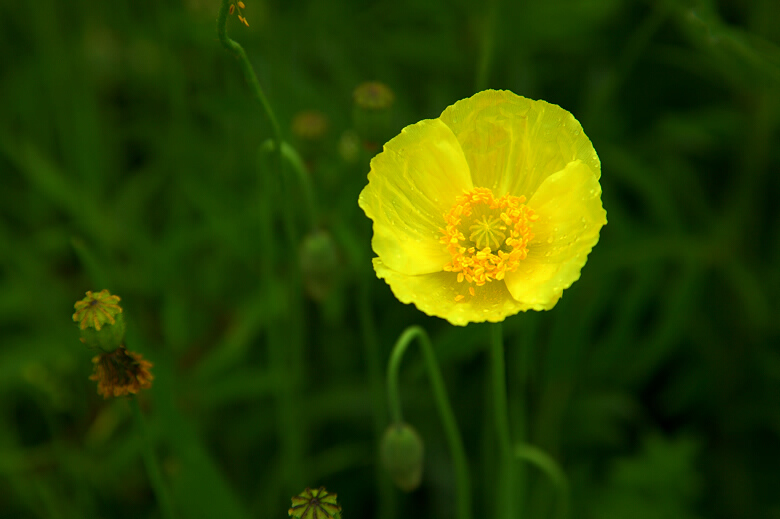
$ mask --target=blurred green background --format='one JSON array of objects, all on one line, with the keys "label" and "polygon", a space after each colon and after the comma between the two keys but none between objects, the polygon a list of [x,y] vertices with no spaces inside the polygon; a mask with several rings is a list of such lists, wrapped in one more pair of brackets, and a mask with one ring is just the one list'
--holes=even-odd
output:
[{"label": "blurred green background", "polygon": [[[375,147],[354,143],[352,92],[364,80],[381,80],[396,93],[387,137],[484,87],[509,89],[524,96],[560,104],[579,119],[602,159],[603,202],[610,219],[579,280],[551,312],[520,314],[505,321],[512,428],[558,459],[572,482],[572,518],[780,518],[780,147],[780,4],[774,0],[671,1],[569,0],[472,2],[464,0],[246,0],[247,28],[231,16],[227,32],[245,47],[287,139],[302,153],[318,200],[317,237],[323,256],[299,258],[310,228],[301,191],[293,176],[282,176],[260,144],[273,135],[264,113],[252,97],[235,59],[220,46],[215,30],[218,0],[70,2],[0,3],[0,518],[161,518],[141,458],[141,446],[126,399],[103,401],[90,380],[92,353],[82,346],[70,314],[85,291],[106,288],[121,296],[128,324],[127,346],[154,362],[155,385],[139,397],[179,518],[285,518],[290,496],[311,485],[338,492],[345,518],[453,518],[454,484],[450,458],[419,351],[412,347],[401,370],[405,415],[426,440],[423,486],[408,495],[395,490],[377,464],[377,439],[388,423],[383,377],[389,350],[406,325],[422,324],[431,334],[468,451],[476,518],[492,517],[497,460],[487,376],[488,326],[456,328],[399,303],[370,269],[370,223],[356,205]],[[525,474],[525,518],[551,517],[557,498],[546,476],[530,467]],[[294,116],[314,109],[328,119],[327,133],[315,142],[291,131]]]}]

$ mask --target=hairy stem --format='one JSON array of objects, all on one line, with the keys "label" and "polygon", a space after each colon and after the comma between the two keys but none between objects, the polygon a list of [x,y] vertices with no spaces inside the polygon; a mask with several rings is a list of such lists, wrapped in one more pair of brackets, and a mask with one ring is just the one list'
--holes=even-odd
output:
[{"label": "hairy stem", "polygon": [[468,469],[464,446],[461,437],[444,384],[443,379],[429,337],[423,328],[419,326],[411,326],[404,331],[396,343],[391,354],[387,372],[389,401],[392,419],[396,423],[402,423],[401,404],[398,383],[398,377],[400,366],[404,353],[413,340],[417,338],[422,348],[437,407],[442,421],[453,461],[457,485],[456,510],[458,519],[471,519],[471,499]]},{"label": "hairy stem", "polygon": [[262,89],[252,66],[242,46],[238,43],[227,36],[226,28],[230,5],[233,3],[232,0],[223,0],[218,14],[217,23],[217,31],[218,37],[223,46],[236,57],[247,81],[254,96],[263,108],[272,127],[275,139],[279,146],[280,154],[282,140],[280,128],[276,117]]},{"label": "hairy stem", "polygon": [[130,400],[135,422],[143,443],[143,457],[145,468],[163,516],[166,519],[174,519],[173,506],[163,480],[157,459],[154,453],[153,446],[147,430],[145,421],[143,417],[137,397],[132,397]]},{"label": "hairy stem", "polygon": [[[382,392],[382,375],[380,353],[373,313],[371,308],[370,289],[367,273],[362,276],[358,289],[357,301],[359,317],[368,369],[369,384],[374,408],[373,413],[375,434],[379,437],[383,434],[383,426],[387,410],[385,401]],[[378,512],[379,519],[392,519],[395,515],[395,497],[389,479],[384,476],[380,463],[377,463],[377,483],[379,495]]]},{"label": "hairy stem", "polygon": [[515,478],[514,459],[508,415],[505,358],[502,328],[500,322],[490,326],[491,338],[490,342],[491,374],[495,426],[499,443],[500,465],[497,504],[497,517],[501,519],[515,519],[516,507],[514,491]]}]

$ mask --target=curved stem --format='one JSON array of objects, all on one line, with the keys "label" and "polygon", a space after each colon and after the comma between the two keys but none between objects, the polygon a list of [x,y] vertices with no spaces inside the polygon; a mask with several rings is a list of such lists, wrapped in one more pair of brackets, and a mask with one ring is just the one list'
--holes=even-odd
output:
[{"label": "curved stem", "polygon": [[519,460],[528,462],[534,465],[547,475],[558,491],[560,498],[558,509],[558,518],[565,519],[568,517],[569,502],[570,496],[568,480],[565,473],[552,457],[545,452],[538,448],[528,444],[520,443],[515,446],[514,453],[515,457]]},{"label": "curved stem", "polygon": [[500,464],[497,504],[498,508],[497,517],[506,519],[515,518],[514,482],[515,478],[514,460],[508,414],[505,363],[502,327],[499,322],[490,326],[490,335],[491,377],[494,406],[494,417],[496,430],[499,442]]},{"label": "curved stem", "polygon": [[130,398],[135,422],[143,442],[143,458],[145,467],[163,517],[167,519],[173,519],[175,516],[173,510],[173,506],[165,486],[159,466],[158,462],[153,450],[153,445],[149,436],[146,426],[138,401],[137,397]]},{"label": "curved stem", "polygon": [[[291,166],[301,186],[308,210],[309,224],[312,229],[317,221],[317,212],[313,186],[302,160],[296,150],[291,146],[283,141],[280,127],[277,119],[260,85],[256,75],[243,47],[238,43],[227,36],[226,28],[229,9],[234,0],[222,0],[217,19],[217,31],[218,37],[223,46],[238,58],[239,65],[254,96],[264,110],[273,130],[273,149],[276,153],[279,170],[283,172],[285,160]],[[293,227],[289,208],[286,212],[288,234],[292,243],[297,243],[296,234],[292,228]],[[262,148],[269,148],[265,143]]]},{"label": "curved stem", "polygon": [[400,423],[402,419],[401,405],[398,384],[398,374],[404,353],[412,341],[417,337],[422,348],[430,380],[439,412],[445,431],[452,458],[455,472],[457,489],[457,498],[456,510],[458,519],[471,519],[471,500],[467,461],[463,444],[432,346],[429,337],[423,328],[419,326],[411,326],[404,331],[394,346],[389,362],[387,371],[389,404],[392,418],[395,423]]},{"label": "curved stem", "polygon": [[280,127],[273,111],[260,85],[253,68],[242,46],[238,43],[227,36],[226,27],[230,4],[235,3],[231,0],[223,0],[218,14],[217,23],[217,31],[218,37],[223,46],[238,58],[239,64],[250,87],[254,95],[265,111],[273,130],[276,142],[281,144],[282,140]]},{"label": "curved stem", "polygon": [[498,15],[500,0],[493,0],[490,5],[485,21],[477,66],[476,81],[476,90],[481,91],[488,87],[490,70],[492,65],[494,51],[498,28]]},{"label": "curved stem", "polygon": [[[307,217],[310,228],[315,228],[318,221],[318,215],[317,204],[314,187],[312,183],[311,178],[303,161],[295,148],[286,142],[282,142],[281,147],[281,157],[292,169],[303,195],[307,211]],[[261,149],[268,153],[272,153],[276,151],[276,142],[270,139],[262,144]]]},{"label": "curved stem", "polygon": [[309,173],[300,156],[296,150],[286,142],[282,142],[282,156],[291,166],[297,177],[303,194],[308,213],[310,227],[315,227],[317,220],[317,207],[315,193]]}]

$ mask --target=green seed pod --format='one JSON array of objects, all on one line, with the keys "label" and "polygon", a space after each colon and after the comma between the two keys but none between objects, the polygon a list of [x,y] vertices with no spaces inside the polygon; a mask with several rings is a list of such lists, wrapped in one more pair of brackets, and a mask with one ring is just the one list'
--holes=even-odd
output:
[{"label": "green seed pod", "polygon": [[297,519],[341,519],[341,507],[337,502],[337,495],[334,493],[328,493],[323,486],[317,489],[306,488],[303,492],[296,496],[292,497],[292,505],[288,512],[288,516]]},{"label": "green seed pod", "polygon": [[97,293],[88,291],[85,298],[75,303],[74,307],[76,311],[73,315],[73,319],[79,326],[82,342],[91,348],[98,349],[109,352],[121,346],[124,342],[126,326],[121,307],[118,303],[121,299],[115,295],[111,295],[107,289]]},{"label": "green seed pod", "polygon": [[380,451],[382,463],[396,485],[402,490],[408,492],[414,490],[420,485],[423,469],[424,447],[422,439],[413,427],[408,424],[401,423],[391,425],[384,434],[381,442]]},{"label": "green seed pod", "polygon": [[392,107],[395,97],[393,91],[386,85],[380,82],[373,81],[360,84],[353,93],[354,106],[353,111],[353,117],[354,127],[366,146],[376,146],[380,143],[385,142],[391,135],[393,131],[392,124]]},{"label": "green seed pod", "polygon": [[124,341],[126,326],[123,314],[120,313],[116,316],[114,324],[107,324],[102,326],[100,330],[90,327],[80,330],[81,340],[87,346],[94,349],[99,349],[108,352],[113,351],[122,345]]}]

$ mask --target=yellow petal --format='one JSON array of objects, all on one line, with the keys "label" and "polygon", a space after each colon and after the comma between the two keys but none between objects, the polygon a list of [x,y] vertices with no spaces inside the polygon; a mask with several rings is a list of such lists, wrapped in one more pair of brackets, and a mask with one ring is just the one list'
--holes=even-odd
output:
[{"label": "yellow petal", "polygon": [[[454,325],[464,326],[471,322],[500,322],[506,317],[531,308],[513,298],[502,281],[493,281],[475,289],[475,296],[470,294],[469,288],[475,288],[470,283],[457,283],[457,274],[450,272],[441,272],[419,275],[408,275],[397,272],[387,267],[380,258],[374,258],[373,263],[377,276],[387,282],[396,297],[405,304],[414,303],[417,308],[427,314],[445,319]],[[459,302],[454,299],[458,296],[462,296]]]},{"label": "yellow petal", "polygon": [[552,308],[561,296],[562,292],[580,277],[580,272],[587,260],[587,256],[598,241],[600,228],[606,224],[606,213],[601,204],[601,189],[596,175],[590,167],[581,161],[576,161],[569,164],[561,171],[546,178],[527,205],[540,217],[532,226],[533,239],[529,244],[529,254],[516,271],[506,274],[505,282],[514,299],[537,310]]},{"label": "yellow petal", "polygon": [[556,105],[541,101],[530,100],[508,91],[486,90],[447,108],[439,118],[452,129],[460,143],[472,173],[473,184],[477,187],[489,187],[497,197],[507,193],[517,196],[524,195],[529,200],[546,178],[563,169],[570,161],[581,160],[595,172],[597,180],[600,174],[600,162],[591,142],[585,135],[579,122],[567,111]]},{"label": "yellow petal", "polygon": [[468,165],[457,141],[449,128],[438,119],[422,121],[406,128],[384,146],[384,150],[371,161],[371,170],[368,176],[369,183],[360,194],[359,205],[374,222],[372,248],[387,266],[398,272],[412,275],[439,272],[451,257],[439,241],[441,236],[440,229],[446,226],[442,215],[451,208],[456,197],[472,187]]}]

